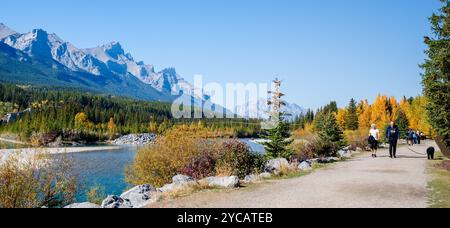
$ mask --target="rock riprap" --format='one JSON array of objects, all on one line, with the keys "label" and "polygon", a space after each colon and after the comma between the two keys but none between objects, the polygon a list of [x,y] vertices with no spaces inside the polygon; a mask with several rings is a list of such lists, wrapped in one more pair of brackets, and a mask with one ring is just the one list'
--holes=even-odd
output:
[{"label": "rock riprap", "polygon": [[112,144],[117,145],[145,145],[154,143],[156,139],[156,135],[154,134],[129,134],[131,135],[126,135],[119,138],[113,141]]}]

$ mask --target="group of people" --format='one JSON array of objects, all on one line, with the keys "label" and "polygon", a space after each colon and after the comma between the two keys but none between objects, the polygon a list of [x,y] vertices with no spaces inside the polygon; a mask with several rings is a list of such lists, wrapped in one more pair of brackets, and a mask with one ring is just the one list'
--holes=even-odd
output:
[{"label": "group of people", "polygon": [[414,131],[413,129],[409,129],[408,134],[407,132],[407,137],[408,145],[410,146],[419,145],[421,144],[421,140],[423,136],[423,133],[419,131]]},{"label": "group of people", "polygon": [[[389,142],[389,152],[390,158],[397,158],[397,148],[398,142],[400,138],[400,134],[399,129],[395,122],[391,122],[389,127],[386,130],[385,134],[387,142]],[[371,127],[369,135],[369,142],[372,153],[372,157],[377,158],[377,152],[381,138],[380,131],[374,123]],[[420,140],[423,135],[420,131],[413,131],[412,129],[408,131],[407,139],[408,137],[408,144],[411,145],[416,144],[420,144]]]}]

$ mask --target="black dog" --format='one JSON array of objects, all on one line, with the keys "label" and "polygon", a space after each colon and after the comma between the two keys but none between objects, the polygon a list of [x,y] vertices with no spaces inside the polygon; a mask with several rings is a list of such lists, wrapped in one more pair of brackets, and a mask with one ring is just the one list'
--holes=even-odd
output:
[{"label": "black dog", "polygon": [[427,150],[428,160],[434,160],[435,148],[433,147],[429,147]]}]

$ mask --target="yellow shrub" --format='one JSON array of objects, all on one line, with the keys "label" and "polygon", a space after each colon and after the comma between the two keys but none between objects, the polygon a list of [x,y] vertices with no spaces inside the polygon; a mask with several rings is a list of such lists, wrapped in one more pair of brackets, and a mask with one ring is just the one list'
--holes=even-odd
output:
[{"label": "yellow shrub", "polygon": [[350,145],[351,149],[356,150],[356,148],[366,149],[368,146],[368,140],[369,134],[368,130],[364,130],[360,129],[362,130],[350,131],[345,131],[344,134],[345,141]]},{"label": "yellow shrub", "polygon": [[19,153],[8,156],[0,165],[0,208],[39,208],[44,206],[49,208],[56,207],[62,207],[73,202],[76,191],[76,180],[71,172],[72,162],[64,157],[55,158],[51,158],[44,154],[29,155],[25,156]]},{"label": "yellow shrub", "polygon": [[203,127],[198,125],[183,126],[176,126],[166,132],[164,136],[158,139],[154,145],[150,145],[138,151],[133,164],[127,168],[126,174],[126,178],[128,182],[134,185],[147,184],[151,184],[159,187],[163,185],[171,182],[171,178],[191,162],[192,158],[197,157],[209,149],[208,153],[215,153],[210,151],[219,147],[212,145],[216,141],[206,141],[212,134]]},{"label": "yellow shrub", "polygon": [[293,132],[292,135],[295,138],[303,138],[301,139],[311,136],[313,133],[313,128],[314,128],[313,124],[306,124],[304,128],[305,129],[299,129]]}]

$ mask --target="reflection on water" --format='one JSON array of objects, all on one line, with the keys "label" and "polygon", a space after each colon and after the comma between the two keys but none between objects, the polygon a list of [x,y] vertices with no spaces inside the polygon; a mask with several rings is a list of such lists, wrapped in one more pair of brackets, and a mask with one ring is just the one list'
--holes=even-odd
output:
[{"label": "reflection on water", "polygon": [[0,149],[17,149],[24,148],[27,146],[16,144],[5,142],[0,140]]}]

